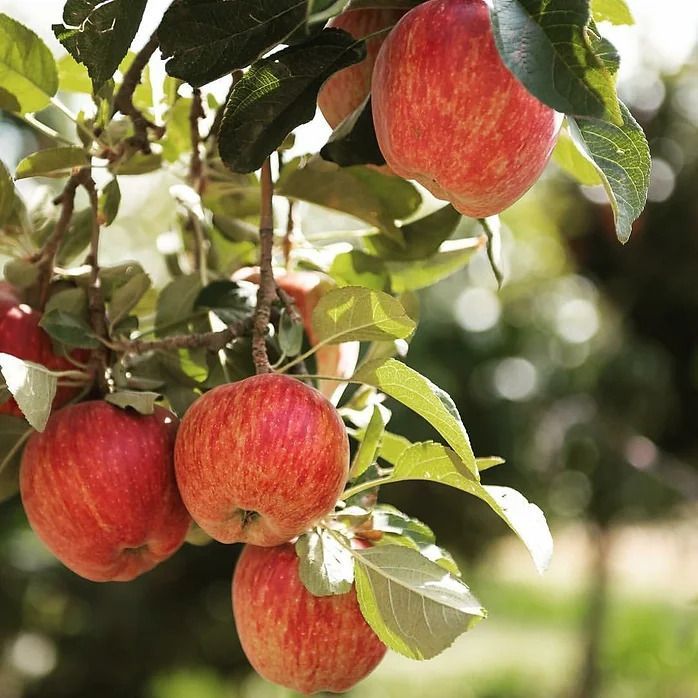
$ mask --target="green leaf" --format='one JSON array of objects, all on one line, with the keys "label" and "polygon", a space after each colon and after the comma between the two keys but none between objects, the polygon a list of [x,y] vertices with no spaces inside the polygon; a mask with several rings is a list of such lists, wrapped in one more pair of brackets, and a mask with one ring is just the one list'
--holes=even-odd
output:
[{"label": "green leaf", "polygon": [[4,266],[3,271],[5,279],[13,286],[20,288],[28,288],[36,283],[38,279],[38,270],[36,265],[27,259],[21,258],[10,259]]},{"label": "green leaf", "polygon": [[374,405],[373,412],[358,449],[353,460],[350,471],[349,479],[353,480],[360,476],[375,462],[377,453],[379,449],[382,436],[385,430],[385,422],[379,407]]},{"label": "green leaf", "polygon": [[74,168],[88,166],[88,159],[84,150],[79,147],[68,146],[41,150],[31,154],[20,161],[17,166],[15,175],[16,179],[39,176],[50,177],[63,177],[71,173]]},{"label": "green leaf", "polygon": [[591,18],[588,0],[494,0],[492,19],[495,41],[503,62],[534,96],[556,110],[568,114],[599,118],[620,124],[622,120],[613,76],[602,59],[595,53],[588,35],[588,29]]},{"label": "green leaf", "polygon": [[191,126],[189,122],[192,99],[179,97],[167,111],[164,118],[166,130],[165,135],[161,142],[164,158],[169,162],[175,162],[183,152],[191,151]]},{"label": "green leaf", "polygon": [[378,456],[393,466],[405,450],[413,444],[406,437],[388,432],[384,432],[379,451]]},{"label": "green leaf", "polygon": [[158,36],[164,59],[168,59],[166,69],[169,74],[182,79],[196,87],[207,83],[249,65],[288,36],[305,20],[306,10],[305,0],[229,0],[225,2],[217,2],[210,0],[183,0],[172,5],[165,14],[158,30]]},{"label": "green leaf", "polygon": [[57,258],[58,263],[63,266],[67,265],[85,250],[90,241],[93,223],[93,214],[91,209],[87,208],[75,213],[68,230],[60,246]]},{"label": "green leaf", "polygon": [[283,308],[279,323],[279,345],[282,351],[286,356],[291,357],[295,356],[300,353],[303,344],[304,330],[302,322],[294,322],[289,314]]},{"label": "green leaf", "polygon": [[322,157],[341,166],[347,166],[367,164],[384,165],[385,159],[379,147],[374,127],[371,106],[371,99],[370,94],[362,105],[344,119],[333,132],[327,143],[320,151]]},{"label": "green leaf", "polygon": [[13,213],[16,195],[14,183],[12,177],[4,164],[0,159],[0,226],[4,225],[11,217]]},{"label": "green leaf", "polygon": [[63,12],[63,24],[55,24],[52,28],[56,37],[76,61],[85,65],[92,81],[95,94],[113,76],[127,52],[135,36],[141,21],[147,0],[111,0],[107,2],[100,0],[67,0]]},{"label": "green leaf", "polygon": [[22,113],[39,111],[48,105],[58,88],[58,78],[55,61],[50,51],[44,43],[35,33],[5,14],[0,14],[0,86],[16,98]]},{"label": "green leaf", "polygon": [[322,84],[336,71],[363,60],[366,54],[364,42],[355,40],[347,33],[340,30],[326,29],[306,43],[290,47],[255,62],[236,84],[227,103],[219,135],[219,148],[222,159],[232,171],[245,173],[259,169],[268,155],[279,147],[289,133],[298,126],[311,120],[315,116],[317,95]]},{"label": "green leaf", "polygon": [[57,387],[57,375],[40,365],[26,361],[5,353],[0,353],[0,371],[5,381],[7,388],[14,398],[18,406],[31,426],[38,431],[43,431],[50,414]]},{"label": "green leaf", "polygon": [[363,242],[366,251],[385,260],[398,261],[418,261],[429,257],[437,252],[444,241],[451,237],[462,219],[462,215],[451,206],[447,205],[428,215],[411,223],[401,226],[400,231],[405,244],[398,244],[390,237],[381,233],[364,237]]},{"label": "green leaf", "polygon": [[325,529],[321,528],[302,535],[295,544],[296,552],[299,558],[299,577],[306,588],[315,596],[327,596],[347,593],[351,589],[354,579],[354,561],[351,551],[339,543],[330,532]]},{"label": "green leaf", "polygon": [[21,459],[22,447],[31,429],[24,419],[9,415],[1,414],[0,419],[0,464],[0,503],[15,495],[19,489],[19,470]]},{"label": "green leaf", "polygon": [[600,174],[614,213],[617,237],[623,243],[627,242],[632,232],[632,224],[642,212],[646,203],[650,177],[651,161],[649,147],[644,133],[630,113],[626,106],[621,103],[622,127],[596,120],[577,118],[567,118],[573,139],[595,163]]},{"label": "green leaf", "polygon": [[142,152],[135,152],[127,158],[110,164],[107,169],[114,174],[123,175],[136,175],[148,173],[158,170],[162,167],[162,155],[158,153],[143,154]]},{"label": "green leaf", "polygon": [[340,168],[335,164],[316,158],[301,165],[299,160],[288,163],[283,170],[277,186],[278,192],[288,197],[302,200],[349,214],[367,222],[389,235],[400,245],[402,240],[401,231],[394,222],[414,215],[421,204],[421,196],[412,184],[398,177],[380,173],[373,169],[361,166]]},{"label": "green leaf", "polygon": [[631,25],[635,23],[633,16],[627,4],[626,0],[591,0],[591,10],[595,21],[599,22],[606,21],[616,25]]},{"label": "green leaf", "polygon": [[351,380],[373,386],[397,400],[421,416],[436,429],[455,451],[474,478],[479,479],[475,459],[466,430],[451,397],[444,391],[413,369],[394,359],[390,358],[383,360],[376,360],[365,364],[358,369]]},{"label": "green leaf", "polygon": [[560,132],[558,140],[552,154],[553,161],[563,170],[581,184],[591,186],[602,184],[602,179],[594,162],[576,146],[566,128]]},{"label": "green leaf", "polygon": [[528,549],[539,572],[545,571],[549,565],[553,549],[553,541],[543,513],[536,505],[530,503],[517,491],[507,487],[487,486],[480,484],[464,466],[460,458],[450,449],[440,444],[432,442],[420,442],[412,445],[400,455],[391,477],[392,482],[411,480],[425,480],[441,483],[473,495],[485,501],[507,524],[519,537]]},{"label": "green leaf", "polygon": [[108,304],[109,320],[112,327],[129,314],[152,285],[151,279],[143,270],[139,270],[124,283],[115,289]]},{"label": "green leaf", "polygon": [[0,110],[11,112],[21,112],[21,106],[17,98],[12,94],[0,86]]},{"label": "green leaf", "polygon": [[321,298],[313,311],[312,318],[313,328],[318,341],[334,344],[349,341],[373,341],[408,337],[414,332],[416,325],[397,300],[388,294],[359,287],[345,287],[330,291]]},{"label": "green leaf", "polygon": [[367,288],[380,291],[391,291],[391,281],[388,271],[384,262],[359,250],[351,250],[350,252],[342,253],[335,256],[329,269],[328,273],[341,285],[361,286]]},{"label": "green leaf", "polygon": [[54,310],[59,310],[65,313],[80,317],[86,321],[88,316],[88,301],[85,289],[81,288],[69,288],[56,293],[49,298],[44,309],[44,315]]},{"label": "green leaf", "polygon": [[411,548],[401,546],[387,545],[356,551],[355,583],[359,604],[365,619],[384,643],[397,652],[413,659],[427,659],[435,656],[450,646],[459,635],[473,627],[477,621],[486,616],[485,610],[462,581]]},{"label": "green leaf", "polygon": [[202,288],[201,281],[198,274],[177,276],[162,290],[158,298],[155,322],[158,337],[176,333],[181,326],[186,323],[187,319],[193,312],[197,298]]},{"label": "green leaf", "polygon": [[91,94],[93,86],[85,66],[77,62],[69,53],[59,59],[57,64],[59,85],[59,89],[63,91]]},{"label": "green leaf", "polygon": [[104,400],[122,409],[131,408],[143,415],[150,415],[154,413],[155,403],[160,398],[159,393],[143,391],[134,391],[122,390],[106,395]]},{"label": "green leaf", "polygon": [[121,193],[117,178],[116,177],[109,181],[102,190],[99,200],[99,208],[104,218],[104,225],[109,226],[114,220],[118,212],[121,200]]},{"label": "green leaf", "polygon": [[57,309],[53,309],[43,314],[39,324],[52,338],[68,346],[84,348],[97,348],[100,344],[88,323],[81,317]]}]

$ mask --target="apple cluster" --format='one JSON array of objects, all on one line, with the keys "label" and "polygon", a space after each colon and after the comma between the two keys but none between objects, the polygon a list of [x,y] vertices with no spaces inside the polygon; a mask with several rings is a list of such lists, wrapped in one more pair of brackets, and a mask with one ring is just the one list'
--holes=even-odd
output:
[{"label": "apple cluster", "polygon": [[563,117],[534,97],[503,64],[495,44],[488,7],[485,0],[429,0],[406,12],[398,10],[356,9],[337,16],[328,23],[358,38],[368,37],[366,59],[333,75],[321,89],[317,103],[332,129],[357,110],[370,93],[373,119],[377,140],[389,171],[401,177],[419,182],[437,198],[448,201],[463,215],[482,219],[500,212],[520,198],[539,178],[554,148]]}]

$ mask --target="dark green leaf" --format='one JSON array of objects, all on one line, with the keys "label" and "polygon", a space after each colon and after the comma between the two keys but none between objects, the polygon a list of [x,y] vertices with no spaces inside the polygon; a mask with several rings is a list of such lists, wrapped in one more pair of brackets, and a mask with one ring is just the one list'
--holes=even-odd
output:
[{"label": "dark green leaf", "polygon": [[165,68],[169,74],[182,79],[195,86],[200,86],[249,65],[289,35],[293,30],[304,22],[306,14],[306,0],[229,0],[225,2],[210,0],[183,0],[172,5],[165,14],[158,30],[158,35],[164,58],[169,58]]},{"label": "dark green leaf", "polygon": [[563,113],[604,119],[620,124],[622,120],[613,76],[600,56],[596,54],[588,33],[590,19],[589,0],[494,0],[492,19],[495,41],[504,63],[532,94],[546,104]]},{"label": "dark green leaf", "polygon": [[0,86],[0,109],[9,112],[21,112],[21,107],[20,103],[16,97],[5,89]]},{"label": "dark green leaf", "polygon": [[141,21],[147,0],[111,0],[107,2],[100,0],[67,0],[63,12],[63,24],[53,25],[54,34],[76,61],[85,65],[92,81],[95,94],[113,76],[127,52],[135,36]]},{"label": "dark green leaf", "polygon": [[364,42],[356,40],[342,30],[326,29],[304,44],[290,47],[256,62],[236,84],[227,103],[219,135],[219,148],[222,159],[234,172],[249,172],[259,169],[267,156],[277,148],[294,128],[311,120],[315,114],[318,91],[324,82],[336,71],[363,60],[366,54]]},{"label": "dark green leaf", "polygon": [[108,306],[108,310],[110,325],[114,326],[129,314],[129,313],[137,304],[150,287],[152,283],[150,278],[144,271],[140,270],[129,278],[122,284],[116,287],[111,296]]},{"label": "dark green leaf", "polygon": [[39,176],[50,177],[63,177],[70,173],[74,168],[86,166],[88,162],[87,155],[82,148],[70,146],[41,150],[30,155],[21,160],[17,166],[15,175],[16,179]]},{"label": "dark green leaf", "polygon": [[194,308],[203,308],[213,311],[224,323],[231,324],[249,316],[256,302],[256,291],[247,287],[243,288],[233,281],[219,280],[210,283],[199,293],[194,304]]},{"label": "dark green leaf", "polygon": [[48,300],[44,309],[44,313],[48,313],[54,310],[59,310],[65,313],[79,317],[86,321],[88,316],[88,302],[86,290],[82,288],[68,288],[52,295]]},{"label": "dark green leaf", "polygon": [[325,529],[321,528],[310,532],[300,537],[295,545],[296,552],[299,558],[299,577],[306,588],[315,596],[327,596],[347,593],[351,589],[354,578],[354,561],[350,550],[343,546]]},{"label": "dark green leaf", "polygon": [[0,79],[3,89],[14,97],[20,108],[12,110],[24,113],[39,111],[47,105],[58,89],[58,78],[55,61],[50,51],[44,43],[35,33],[5,14],[0,14]]},{"label": "dark green leaf", "polygon": [[288,312],[284,309],[281,314],[279,325],[279,345],[282,351],[286,356],[291,357],[295,356],[301,352],[304,335],[304,329],[301,322],[294,322]]},{"label": "dark green leaf", "polygon": [[95,348],[100,345],[88,323],[81,317],[54,308],[48,312],[44,313],[39,324],[54,339],[70,347]]},{"label": "dark green leaf", "polygon": [[150,415],[154,413],[155,403],[159,398],[159,394],[154,392],[132,391],[119,391],[109,394],[104,398],[106,401],[123,409],[131,408],[143,415]]},{"label": "dark green leaf", "polygon": [[185,324],[194,311],[195,303],[202,287],[200,278],[198,274],[179,276],[173,279],[161,292],[158,298],[155,322],[158,337],[170,334],[176,334],[179,328]]},{"label": "dark green leaf", "polygon": [[104,217],[104,225],[109,226],[114,220],[118,212],[121,200],[121,194],[118,180],[114,177],[102,190],[99,201],[99,207],[101,212]]},{"label": "dark green leaf", "polygon": [[649,146],[643,131],[625,106],[621,102],[622,125],[618,126],[597,120],[577,118],[568,120],[571,132],[576,144],[584,149],[587,154],[597,166],[613,209],[618,239],[624,243],[628,241],[632,230],[632,224],[642,212],[646,203],[651,165]]}]

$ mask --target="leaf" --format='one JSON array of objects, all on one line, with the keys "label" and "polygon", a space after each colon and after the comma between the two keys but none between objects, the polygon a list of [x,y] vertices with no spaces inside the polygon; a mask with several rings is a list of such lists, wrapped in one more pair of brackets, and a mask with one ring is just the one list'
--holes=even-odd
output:
[{"label": "leaf", "polygon": [[390,358],[383,360],[377,360],[366,363],[357,370],[351,381],[372,385],[397,400],[422,417],[449,443],[474,478],[479,479],[475,458],[468,435],[451,397],[444,391],[413,369],[394,359]]},{"label": "leaf", "polygon": [[121,320],[128,315],[152,285],[150,277],[141,269],[130,277],[126,282],[116,288],[112,294],[108,307],[110,325],[113,327]]},{"label": "leaf", "polygon": [[606,21],[616,25],[631,25],[635,23],[633,16],[627,4],[626,0],[591,0],[591,10],[595,21],[599,22]]},{"label": "leaf", "polygon": [[16,196],[14,183],[12,178],[4,163],[0,159],[0,226],[4,225],[11,217],[14,209],[15,198]]},{"label": "leaf", "polygon": [[172,5],[166,12],[157,31],[164,59],[168,59],[166,69],[168,73],[198,87],[230,73],[234,70],[245,68],[284,39],[305,20],[306,10],[305,0],[230,0],[224,2],[209,0],[184,0]]},{"label": "leaf", "polygon": [[59,310],[86,320],[88,316],[88,301],[85,289],[81,288],[70,288],[58,292],[52,295],[48,300],[44,309],[44,315],[54,310]]},{"label": "leaf", "polygon": [[35,33],[5,14],[0,14],[0,85],[9,93],[14,96],[20,107],[21,113],[36,112],[44,108],[55,94],[58,88],[58,78],[55,61],[50,51],[44,43]]},{"label": "leaf", "polygon": [[650,151],[645,135],[625,105],[621,103],[622,126],[590,119],[568,118],[568,123],[575,143],[582,148],[597,166],[613,209],[617,237],[623,243],[627,242],[632,232],[632,224],[641,214],[646,204],[651,165]]},{"label": "leaf", "polygon": [[21,258],[10,259],[4,266],[3,271],[4,278],[13,286],[21,289],[28,288],[35,284],[38,279],[38,270],[36,265],[27,259]]},{"label": "leaf", "polygon": [[39,176],[50,177],[63,177],[70,173],[75,168],[88,166],[88,159],[84,150],[79,147],[68,146],[41,150],[31,154],[18,163],[15,174],[16,179]]},{"label": "leaf", "polygon": [[115,177],[108,182],[102,190],[99,200],[99,208],[104,218],[104,225],[109,226],[114,220],[118,212],[121,200],[121,193],[117,178]]},{"label": "leaf", "polygon": [[299,322],[294,322],[289,314],[283,308],[279,322],[279,345],[282,351],[286,356],[291,357],[295,356],[300,353],[302,348],[304,333],[303,323]]},{"label": "leaf", "polygon": [[413,333],[416,325],[396,299],[385,293],[364,288],[351,286],[333,290],[324,295],[317,304],[312,315],[312,322],[317,341],[334,344],[349,341],[373,341],[408,337]]},{"label": "leaf", "polygon": [[63,12],[63,23],[51,26],[56,37],[76,61],[86,66],[93,85],[95,94],[113,76],[127,52],[135,36],[141,21],[147,0],[67,0]]},{"label": "leaf", "polygon": [[198,274],[175,277],[161,292],[158,298],[155,321],[156,333],[160,337],[175,333],[186,322],[188,317],[192,314],[196,300],[202,288],[200,278]]},{"label": "leaf", "polygon": [[155,403],[160,397],[158,393],[145,391],[133,391],[123,390],[106,395],[104,399],[108,402],[123,409],[130,408],[143,415],[150,415],[154,413]]},{"label": "leaf", "polygon": [[256,303],[256,290],[249,287],[243,288],[234,282],[226,280],[217,280],[210,283],[199,292],[193,308],[205,308],[212,311],[226,324],[231,324],[250,316]]},{"label": "leaf", "polygon": [[278,193],[291,198],[303,200],[311,203],[347,213],[371,224],[390,236],[399,245],[403,244],[401,230],[396,226],[395,221],[407,218],[415,213],[421,204],[421,196],[412,184],[398,177],[384,174],[363,166],[340,168],[336,165],[319,159],[313,159],[300,166],[300,161],[290,162],[284,168],[277,184]]},{"label": "leaf", "polygon": [[315,596],[327,596],[347,593],[351,589],[354,579],[354,561],[351,551],[340,544],[328,530],[321,528],[303,535],[298,539],[295,545],[296,552],[299,558],[299,576],[306,589]]},{"label": "leaf", "polygon": [[602,184],[602,180],[595,164],[592,160],[577,147],[566,129],[561,131],[557,142],[552,154],[553,161],[563,170],[581,184],[591,186]]},{"label": "leaf", "polygon": [[117,161],[108,166],[109,171],[114,174],[123,175],[136,175],[143,174],[159,170],[162,166],[162,155],[159,153],[144,154],[140,152],[135,152],[126,159]]},{"label": "leaf", "polygon": [[357,595],[362,614],[381,640],[393,650],[413,659],[427,659],[435,656],[451,645],[458,636],[471,628],[477,621],[486,616],[486,612],[464,583],[438,565],[428,560],[415,550],[401,546],[387,545],[356,551],[355,583]]},{"label": "leaf", "polygon": [[359,250],[351,250],[350,252],[342,253],[335,256],[327,273],[334,278],[340,285],[346,285],[359,286],[379,291],[391,291],[391,281],[388,271],[384,262]]},{"label": "leaf", "polygon": [[7,388],[14,398],[18,406],[31,426],[38,431],[43,431],[49,417],[57,386],[57,378],[56,374],[37,364],[23,360],[5,353],[0,353],[0,371],[4,377]]},{"label": "leaf", "polygon": [[494,0],[492,19],[495,42],[504,63],[534,96],[557,111],[569,114],[599,118],[620,124],[622,120],[613,76],[603,61],[594,51],[587,32],[591,17],[588,0]]},{"label": "leaf", "polygon": [[64,91],[91,94],[93,87],[85,66],[77,62],[70,54],[65,54],[57,63],[59,85],[59,89]]},{"label": "leaf", "polygon": [[84,348],[95,348],[101,346],[88,323],[81,317],[57,309],[53,309],[43,314],[39,324],[52,338],[68,346]]},{"label": "leaf", "polygon": [[259,169],[269,154],[278,148],[289,133],[298,126],[309,121],[314,117],[318,92],[323,83],[336,71],[363,60],[366,54],[364,42],[355,40],[347,33],[340,30],[326,29],[306,43],[290,47],[255,62],[236,84],[227,102],[219,134],[219,148],[222,159],[232,171],[244,173]]},{"label": "leaf", "polygon": [[411,480],[427,480],[447,485],[471,494],[485,501],[507,524],[519,537],[528,549],[539,573],[545,571],[549,565],[552,556],[553,546],[552,538],[542,511],[535,505],[530,503],[517,491],[506,487],[486,486],[479,483],[463,465],[460,458],[450,449],[440,444],[432,442],[420,442],[412,445],[401,454],[394,468],[391,479],[392,482]]},{"label": "leaf", "polygon": [[360,476],[375,462],[381,439],[385,430],[385,422],[378,406],[374,405],[373,412],[358,449],[352,463],[348,479],[353,480]]},{"label": "leaf", "polygon": [[367,164],[384,165],[385,159],[379,147],[374,127],[371,106],[371,99],[370,94],[362,105],[344,119],[332,133],[326,145],[321,149],[320,154],[324,159],[331,161],[341,166],[347,166]]},{"label": "leaf", "polygon": [[5,89],[0,86],[0,109],[9,112],[21,112],[21,105],[16,97]]}]

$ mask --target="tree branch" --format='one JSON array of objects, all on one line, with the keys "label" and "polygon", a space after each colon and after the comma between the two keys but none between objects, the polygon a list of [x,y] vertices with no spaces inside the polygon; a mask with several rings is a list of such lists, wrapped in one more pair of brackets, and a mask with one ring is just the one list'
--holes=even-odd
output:
[{"label": "tree branch", "polygon": [[152,129],[159,139],[164,133],[164,128],[157,125],[145,118],[133,103],[133,94],[141,80],[143,71],[158,46],[157,34],[153,34],[149,40],[136,56],[125,75],[122,83],[114,99],[112,116],[119,112],[130,118],[134,127],[134,135],[126,141],[146,155],[151,152],[148,136],[148,129]]},{"label": "tree branch", "polygon": [[252,344],[252,355],[257,374],[268,373],[272,371],[268,357],[266,345],[266,336],[269,323],[272,303],[277,291],[272,265],[273,239],[273,184],[271,170],[270,159],[266,158],[261,170],[261,208],[259,237],[260,235],[260,279],[257,296],[257,302],[255,311]]},{"label": "tree branch", "polygon": [[198,194],[202,193],[205,185],[205,181],[203,175],[203,164],[199,148],[201,140],[199,129],[199,119],[206,117],[203,108],[200,88],[193,88],[193,99],[189,114],[190,138],[191,136],[192,153],[189,170],[189,180],[196,190]]}]

